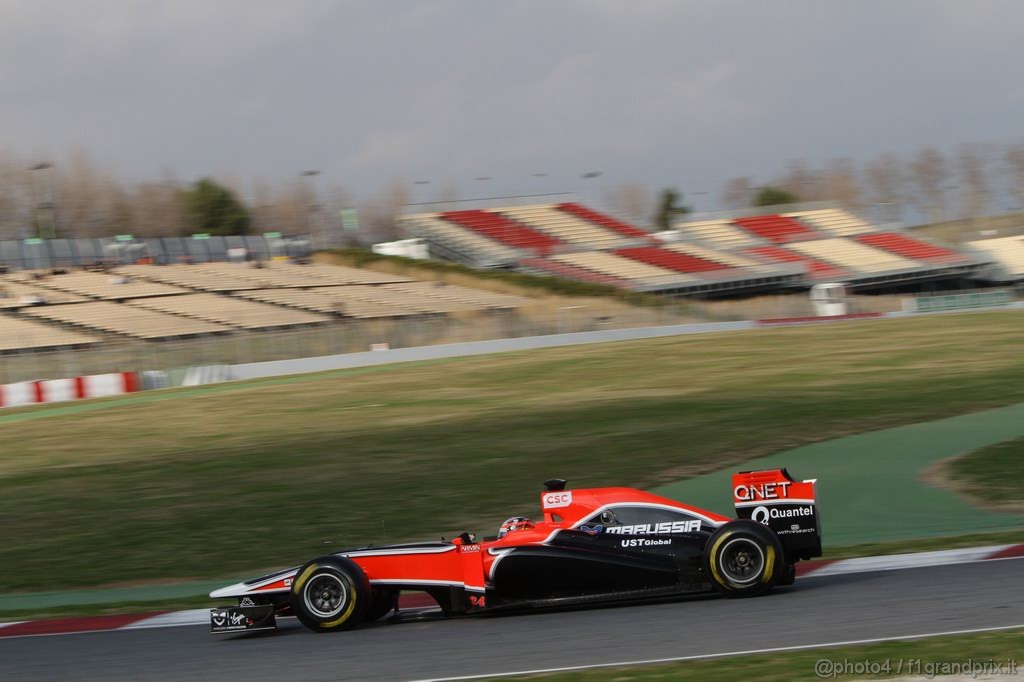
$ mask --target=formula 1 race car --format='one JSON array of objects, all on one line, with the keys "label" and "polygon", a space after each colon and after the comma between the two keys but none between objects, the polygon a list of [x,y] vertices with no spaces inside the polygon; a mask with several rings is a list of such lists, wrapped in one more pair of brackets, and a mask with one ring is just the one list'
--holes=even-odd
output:
[{"label": "formula 1 race car", "polygon": [[541,499],[543,520],[535,523],[518,516],[506,521],[496,537],[478,541],[470,532],[448,541],[361,547],[312,559],[305,564],[216,590],[209,595],[215,599],[237,599],[237,605],[211,609],[211,629],[215,634],[275,629],[277,616],[291,615],[316,632],[340,631],[396,613],[401,590],[427,592],[447,616],[512,608],[553,606],[659,597],[714,590],[728,597],[753,597],[794,581],[796,561],[822,555],[814,480],[796,482],[785,469],[739,473],[732,477],[737,520],[635,489],[621,487],[567,490],[564,479],[547,480]]}]

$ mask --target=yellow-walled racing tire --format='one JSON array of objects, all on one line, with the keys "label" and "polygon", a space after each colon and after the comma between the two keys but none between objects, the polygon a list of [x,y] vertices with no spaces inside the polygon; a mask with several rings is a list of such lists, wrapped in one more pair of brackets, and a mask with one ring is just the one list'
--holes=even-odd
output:
[{"label": "yellow-walled racing tire", "polygon": [[748,520],[736,520],[723,525],[711,536],[705,549],[704,568],[714,589],[728,597],[749,597],[764,594],[777,584],[784,575],[785,565],[783,550],[780,541],[773,531],[760,523]]},{"label": "yellow-walled racing tire", "polygon": [[294,614],[305,626],[316,632],[327,632],[347,630],[362,622],[370,603],[371,588],[364,572],[352,561],[343,557],[330,556],[312,560],[299,569],[291,587],[291,603]]}]

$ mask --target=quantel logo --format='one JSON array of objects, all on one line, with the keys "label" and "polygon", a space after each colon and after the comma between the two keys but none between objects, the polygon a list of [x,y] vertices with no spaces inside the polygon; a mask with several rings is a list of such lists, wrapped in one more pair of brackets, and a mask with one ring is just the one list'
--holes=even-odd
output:
[{"label": "quantel logo", "polygon": [[786,519],[790,518],[812,516],[813,512],[813,507],[798,507],[782,509],[774,508],[769,509],[768,507],[762,505],[755,508],[752,513],[751,519],[766,525],[768,525],[772,519]]}]

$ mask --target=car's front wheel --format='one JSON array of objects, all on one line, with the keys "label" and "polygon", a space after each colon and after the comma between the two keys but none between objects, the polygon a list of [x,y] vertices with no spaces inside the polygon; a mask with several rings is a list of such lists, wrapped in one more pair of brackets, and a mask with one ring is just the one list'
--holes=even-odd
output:
[{"label": "car's front wheel", "polygon": [[350,629],[362,621],[370,602],[370,586],[364,573],[355,563],[342,557],[325,557],[308,562],[298,571],[291,587],[291,597],[292,609],[298,619],[307,627],[317,632],[326,632]]},{"label": "car's front wheel", "polygon": [[762,524],[747,520],[736,520],[723,525],[709,538],[704,557],[705,569],[715,590],[729,597],[744,597],[755,596],[765,593],[778,583],[785,569],[783,551],[780,542],[773,532]]}]

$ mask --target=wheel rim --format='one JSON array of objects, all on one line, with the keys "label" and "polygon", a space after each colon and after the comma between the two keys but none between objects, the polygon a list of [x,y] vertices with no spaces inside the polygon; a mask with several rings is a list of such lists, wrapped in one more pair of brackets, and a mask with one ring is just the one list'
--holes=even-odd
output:
[{"label": "wheel rim", "polygon": [[348,600],[348,593],[346,584],[336,575],[328,573],[320,573],[313,576],[306,585],[303,591],[303,597],[305,605],[309,611],[317,617],[326,619],[337,615],[344,609]]},{"label": "wheel rim", "polygon": [[763,550],[758,543],[746,538],[736,538],[726,543],[720,552],[719,566],[725,576],[733,583],[742,585],[753,582],[761,576],[765,566],[765,558]]}]

